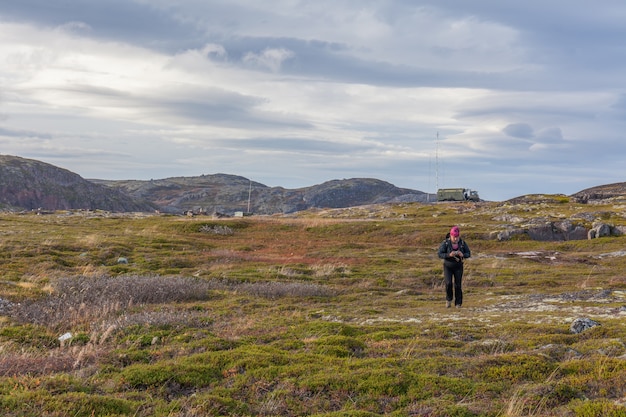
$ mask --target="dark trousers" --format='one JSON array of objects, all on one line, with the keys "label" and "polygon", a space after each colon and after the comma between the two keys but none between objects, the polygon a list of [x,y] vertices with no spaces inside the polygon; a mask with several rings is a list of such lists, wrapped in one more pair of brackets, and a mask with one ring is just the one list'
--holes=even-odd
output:
[{"label": "dark trousers", "polygon": [[446,300],[451,302],[454,298],[454,305],[462,305],[463,299],[462,285],[463,267],[463,262],[449,261],[445,261],[443,269],[444,273],[446,296]]}]

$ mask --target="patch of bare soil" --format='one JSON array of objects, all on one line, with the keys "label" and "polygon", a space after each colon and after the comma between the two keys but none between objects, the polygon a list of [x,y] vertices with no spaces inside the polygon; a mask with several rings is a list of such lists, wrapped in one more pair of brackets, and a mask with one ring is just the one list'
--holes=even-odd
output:
[{"label": "patch of bare soil", "polygon": [[[614,290],[584,290],[576,292],[569,292],[555,295],[551,294],[535,294],[498,296],[490,299],[493,303],[483,307],[472,308],[475,312],[502,314],[511,314],[511,320],[522,320],[532,322],[546,322],[567,323],[580,316],[591,316],[597,318],[605,318],[626,317],[626,304],[615,308],[615,304],[626,303],[626,292]],[[558,313],[556,314],[536,315],[530,316],[525,313]]]}]

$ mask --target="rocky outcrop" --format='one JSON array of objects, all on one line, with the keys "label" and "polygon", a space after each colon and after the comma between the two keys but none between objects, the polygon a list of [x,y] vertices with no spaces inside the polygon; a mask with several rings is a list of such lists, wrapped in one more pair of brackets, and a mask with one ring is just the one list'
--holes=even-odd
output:
[{"label": "rocky outcrop", "polygon": [[514,238],[526,237],[536,241],[562,241],[591,239],[614,236],[620,236],[626,234],[626,226],[616,226],[601,222],[595,222],[592,227],[588,229],[581,225],[577,225],[568,220],[564,221],[550,222],[549,221],[533,223],[519,226],[511,225],[505,225],[502,230],[495,231],[490,234],[490,238],[502,241],[510,240]]},{"label": "rocky outcrop", "polygon": [[626,200],[626,183],[613,183],[594,187],[583,190],[571,195],[575,202],[586,204],[611,199],[617,199]]},{"label": "rocky outcrop", "polygon": [[587,239],[587,229],[580,225],[574,224],[571,220],[558,221],[554,222],[541,219],[535,219],[529,223],[521,226],[507,225],[504,230],[494,232],[491,237],[501,241],[509,240],[516,236],[526,236],[532,240],[541,241],[557,241],[578,240]]},{"label": "rocky outcrop", "polygon": [[499,214],[492,219],[503,223],[498,230],[492,231],[488,237],[502,241],[513,239],[529,239],[537,241],[558,241],[581,240],[613,236],[620,236],[626,234],[626,226],[618,224],[623,222],[624,215],[620,205],[613,205],[614,210],[585,211],[572,213],[567,218],[564,214],[569,210],[559,211],[558,207],[561,203],[562,195],[551,196],[539,195],[533,195],[509,200],[498,205],[494,211]]},{"label": "rocky outcrop", "polygon": [[538,241],[555,241],[578,240],[585,239],[587,235],[587,230],[582,226],[573,224],[570,220],[563,220],[565,221],[549,222],[529,227],[528,233],[531,239]]},{"label": "rocky outcrop", "polygon": [[154,211],[155,205],[137,200],[120,191],[105,186],[92,183],[71,172],[40,161],[5,155],[0,155],[0,208],[7,210],[45,210],[66,210],[71,209],[100,210],[120,212],[145,211]]},{"label": "rocky outcrop", "polygon": [[594,222],[592,228],[588,231],[587,235],[588,239],[592,239],[597,238],[613,236],[619,236],[623,235],[626,230],[626,226],[614,226],[606,223],[600,222]]}]

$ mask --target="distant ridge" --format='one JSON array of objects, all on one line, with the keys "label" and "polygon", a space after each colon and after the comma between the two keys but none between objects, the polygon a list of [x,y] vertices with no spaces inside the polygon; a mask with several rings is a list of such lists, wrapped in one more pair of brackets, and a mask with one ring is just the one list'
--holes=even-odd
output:
[{"label": "distant ridge", "polygon": [[122,191],[136,198],[148,200],[159,206],[164,212],[178,212],[183,211],[230,214],[237,211],[264,214],[289,213],[314,208],[338,208],[394,202],[426,202],[429,195],[420,191],[396,187],[388,182],[369,178],[359,178],[329,181],[319,185],[295,189],[286,189],[282,187],[270,187],[240,176],[224,174],[215,174],[192,177],[176,177],[157,180],[143,181],[138,180],[116,181],[92,180],[97,183],[103,184]]},{"label": "distant ridge", "polygon": [[[435,196],[416,190],[400,188],[381,180],[370,178],[357,178],[328,181],[318,185],[294,189],[279,187],[269,187],[241,176],[226,174],[203,175],[191,177],[174,177],[147,181],[139,180],[115,180],[85,179],[65,169],[35,160],[0,154],[0,210],[66,210],[71,209],[104,210],[116,212],[152,212],[156,210],[163,212],[181,214],[186,212],[231,215],[237,212],[251,212],[257,214],[285,214],[316,208],[340,208],[387,203],[435,201]],[[626,198],[626,183],[616,183],[588,188],[570,196],[581,203],[619,197]]]},{"label": "distant ridge", "polygon": [[290,213],[311,208],[335,208],[403,201],[407,202],[426,201],[428,196],[421,191],[399,188],[381,180],[367,179],[332,180],[319,185],[292,190],[281,187],[270,187],[240,176],[224,174],[204,175],[193,177],[176,177],[149,181],[133,180],[116,181],[95,179],[89,180],[67,170],[40,161],[14,156],[0,155],[0,210],[8,211],[57,210],[103,210],[115,212],[150,212],[159,211],[179,214],[187,212],[231,215],[238,211],[260,214]]}]

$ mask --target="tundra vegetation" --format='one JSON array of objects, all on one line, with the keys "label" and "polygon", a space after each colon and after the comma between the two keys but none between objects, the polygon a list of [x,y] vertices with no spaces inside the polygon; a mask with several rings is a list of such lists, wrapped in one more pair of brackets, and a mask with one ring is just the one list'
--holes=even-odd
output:
[{"label": "tundra vegetation", "polygon": [[[0,214],[0,413],[4,416],[396,416],[626,416],[626,292],[624,235],[577,241],[534,242],[522,234],[504,242],[491,238],[502,226],[503,213],[518,219],[598,218],[617,227],[626,224],[625,205],[581,205],[562,197],[513,204],[487,203],[403,204],[302,212],[293,215],[216,219],[206,216],[125,215],[95,212],[58,212],[46,215]],[[446,310],[437,248],[451,225],[458,224],[474,255],[466,264],[464,308]],[[601,324],[577,334],[570,332],[570,324],[578,317],[588,317]]]}]

